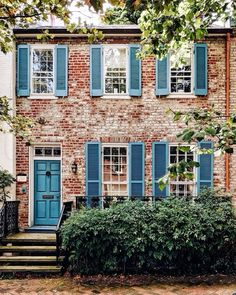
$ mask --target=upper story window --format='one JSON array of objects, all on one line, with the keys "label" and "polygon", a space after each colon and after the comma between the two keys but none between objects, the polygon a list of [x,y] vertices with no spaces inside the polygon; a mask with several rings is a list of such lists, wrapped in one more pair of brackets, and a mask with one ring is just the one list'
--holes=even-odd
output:
[{"label": "upper story window", "polygon": [[175,54],[171,54],[170,57],[170,93],[192,93],[192,49],[190,48],[186,48],[182,53],[181,57],[179,57]]},{"label": "upper story window", "polygon": [[123,95],[127,94],[127,47],[123,46],[115,47],[117,46],[105,46],[104,49],[104,93],[109,95],[110,94],[123,94]]},{"label": "upper story window", "polygon": [[42,44],[38,45],[20,44],[17,47],[17,71],[16,75],[17,81],[17,96],[21,96],[33,98],[43,98],[41,99],[68,96],[68,46],[63,44],[58,45]]},{"label": "upper story window", "polygon": [[208,89],[208,72],[207,49],[207,43],[194,43],[194,45],[190,48],[187,46],[174,54],[168,54],[161,59],[156,61],[156,96],[168,96],[169,94],[180,95],[185,95],[186,98],[191,94],[198,96],[203,96],[207,95]]},{"label": "upper story window", "polygon": [[132,96],[141,96],[141,61],[137,55],[140,49],[139,44],[129,44],[125,45],[115,44],[109,45],[90,45],[90,95],[93,97],[120,98],[128,98]]},{"label": "upper story window", "polygon": [[54,53],[53,48],[32,48],[31,57],[32,55],[31,66],[32,71],[31,80],[32,85],[31,89],[32,89],[31,93],[35,95],[42,94],[52,95],[54,92]]}]

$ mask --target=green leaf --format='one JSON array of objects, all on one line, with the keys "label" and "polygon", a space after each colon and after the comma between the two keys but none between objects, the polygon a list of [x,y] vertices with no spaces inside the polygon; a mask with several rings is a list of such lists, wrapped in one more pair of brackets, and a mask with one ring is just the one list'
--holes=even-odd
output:
[{"label": "green leaf", "polygon": [[182,140],[186,142],[191,142],[194,134],[196,133],[192,130],[187,130],[187,132],[185,132],[182,136]]},{"label": "green leaf", "polygon": [[207,135],[208,134],[212,136],[215,136],[216,134],[216,129],[213,127],[208,127],[204,129]]},{"label": "green leaf", "polygon": [[183,152],[189,152],[190,150],[190,146],[178,146],[178,150],[182,151]]}]

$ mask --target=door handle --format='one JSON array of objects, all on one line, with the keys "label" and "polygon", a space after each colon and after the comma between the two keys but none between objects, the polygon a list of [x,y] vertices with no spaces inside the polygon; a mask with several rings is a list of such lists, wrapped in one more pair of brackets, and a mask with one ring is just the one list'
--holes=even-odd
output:
[{"label": "door handle", "polygon": [[46,171],[46,176],[51,176],[51,172],[50,171]]}]

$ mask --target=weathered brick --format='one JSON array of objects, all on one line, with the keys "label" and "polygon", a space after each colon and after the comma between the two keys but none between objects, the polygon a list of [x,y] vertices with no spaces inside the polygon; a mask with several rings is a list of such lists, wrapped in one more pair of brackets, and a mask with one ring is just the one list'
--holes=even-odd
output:
[{"label": "weathered brick", "polygon": [[[56,142],[62,145],[62,195],[63,201],[70,199],[77,195],[85,195],[85,167],[84,150],[86,141],[98,140],[107,143],[141,141],[145,143],[145,174],[146,180],[151,180],[152,163],[151,165],[152,142],[166,139],[171,142],[176,142],[176,134],[183,128],[182,124],[173,122],[172,118],[166,115],[165,111],[169,108],[176,110],[189,110],[194,107],[206,107],[213,105],[220,111],[225,112],[225,84],[226,50],[224,37],[208,37],[206,41],[208,45],[208,81],[209,85],[207,97],[187,97],[181,98],[155,97],[155,59],[150,57],[142,61],[142,98],[131,98],[130,100],[93,98],[89,96],[89,46],[84,39],[54,39],[51,43],[64,43],[69,44],[69,74],[68,83],[69,93],[68,97],[51,100],[34,100],[23,98],[17,98],[17,109],[19,114],[32,117],[37,121],[41,118],[45,119],[45,125],[36,125],[33,129],[33,141],[40,143]],[[22,172],[29,174],[29,149],[22,140],[18,139],[16,144],[17,148],[17,173]],[[21,200],[20,211],[20,218],[21,226],[28,226],[29,185],[27,182],[27,194],[20,193],[21,185],[17,185],[17,198]],[[224,157],[214,159],[214,182],[218,187],[225,188],[225,170]],[[231,75],[236,78],[236,38],[233,38],[231,48]],[[122,44],[138,42],[137,38],[128,37],[116,39],[104,39],[105,43]],[[231,159],[231,175],[232,179],[231,186],[232,191],[236,191],[236,179],[235,154]],[[236,83],[231,79],[231,100],[232,110],[236,111]],[[75,176],[71,171],[71,165],[75,158],[78,165],[78,172]],[[20,42],[38,43],[34,40],[25,39]],[[145,193],[152,194],[151,187],[147,187]]]}]

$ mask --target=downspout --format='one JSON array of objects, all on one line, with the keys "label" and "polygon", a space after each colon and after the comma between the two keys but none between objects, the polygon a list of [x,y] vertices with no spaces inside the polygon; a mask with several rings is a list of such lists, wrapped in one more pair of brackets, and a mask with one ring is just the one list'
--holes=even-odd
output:
[{"label": "downspout", "polygon": [[[225,112],[226,118],[230,115],[230,34],[229,31],[226,35],[226,108]],[[231,191],[230,190],[230,161],[229,154],[225,154],[225,187],[227,192]]]}]

